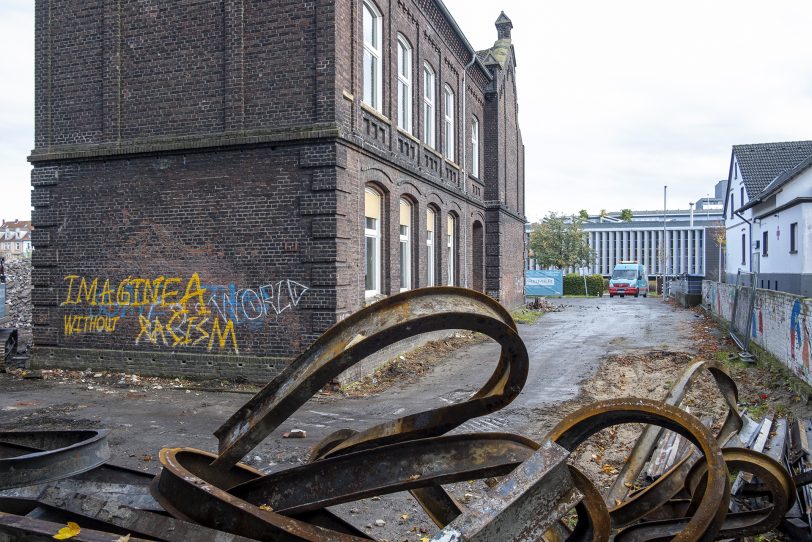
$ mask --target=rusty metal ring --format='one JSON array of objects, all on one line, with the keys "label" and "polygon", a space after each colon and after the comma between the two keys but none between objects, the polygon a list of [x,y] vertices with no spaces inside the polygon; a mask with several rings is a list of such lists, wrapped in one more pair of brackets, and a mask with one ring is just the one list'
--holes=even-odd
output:
[{"label": "rusty metal ring", "polygon": [[[767,494],[772,497],[772,505],[751,511],[728,514],[717,536],[721,539],[736,539],[758,535],[769,531],[777,526],[793,503],[795,496],[791,477],[781,464],[764,454],[743,448],[726,448],[721,451],[727,464],[735,468],[756,474],[762,482]],[[683,529],[690,517],[699,508],[697,494],[701,494],[707,479],[707,466],[703,457],[693,465],[686,478],[686,491],[693,497],[685,509],[679,510],[680,516],[669,519],[662,519],[654,521],[645,521],[621,531],[614,539],[618,542],[624,542],[660,539],[673,535]]]},{"label": "rusty metal ring", "polygon": [[326,332],[275,379],[253,397],[214,433],[219,439],[219,455],[212,465],[225,468],[236,463],[302,405],[318,390],[347,368],[385,347],[415,335],[439,330],[462,329],[476,331],[491,337],[502,346],[500,358],[494,372],[482,388],[466,402],[408,416],[378,425],[349,438],[331,450],[330,455],[411,439],[440,435],[460,425],[471,418],[495,411],[510,403],[521,390],[525,382],[529,363],[526,347],[519,337],[512,316],[497,302],[484,294],[447,286],[414,290],[393,296],[355,313]]},{"label": "rusty metal ring", "polygon": [[[755,474],[770,497],[773,505],[757,510],[729,515],[719,535],[727,538],[735,538],[753,536],[766,532],[776,527],[795,502],[794,484],[792,478],[783,465],[768,455],[745,448],[728,447],[722,450],[726,462],[730,467]],[[707,467],[703,459],[699,459],[686,478],[686,488],[692,497],[705,482]]]},{"label": "rusty metal ring", "polygon": [[564,542],[608,542],[611,532],[611,521],[608,509],[601,494],[588,477],[571,465],[569,467],[575,487],[582,493],[583,499],[576,507],[578,517],[576,526],[571,533]]},{"label": "rusty metal ring", "polygon": [[708,429],[697,419],[676,407],[652,400],[631,398],[600,401],[567,415],[549,434],[550,439],[571,451],[600,430],[614,425],[630,423],[646,423],[658,425],[679,433],[699,448],[707,460],[709,475],[706,489],[703,493],[699,510],[673,539],[675,542],[702,541],[712,541],[721,527],[727,512],[729,497],[729,487],[728,472],[719,446]]},{"label": "rusty metal ring", "polygon": [[[692,364],[684,370],[665,398],[664,403],[676,406],[680,404],[687,391],[703,369],[709,371],[728,407],[726,418],[716,437],[721,447],[742,427],[742,420],[738,410],[738,390],[736,384],[722,365],[714,361],[701,361]],[[636,494],[611,510],[615,525],[625,525],[642,517],[653,507],[661,505],[673,496],[665,486],[682,487],[684,476],[678,481],[669,480],[673,476],[685,475],[685,469],[678,474],[671,469],[645,490]],[[655,426],[648,426],[642,432],[629,456],[629,460],[622,467],[607,495],[607,501],[612,502],[623,500],[627,493],[627,484],[633,484],[639,475],[652,452],[663,429]],[[645,503],[635,502],[644,499]]]}]

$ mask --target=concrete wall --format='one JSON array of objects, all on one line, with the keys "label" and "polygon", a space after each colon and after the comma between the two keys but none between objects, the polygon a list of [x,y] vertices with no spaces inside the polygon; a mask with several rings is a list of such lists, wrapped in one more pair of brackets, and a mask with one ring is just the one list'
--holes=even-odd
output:
[{"label": "concrete wall", "polygon": [[[774,356],[806,383],[812,385],[812,375],[810,368],[812,347],[812,299],[795,296],[781,292],[757,289],[753,318],[751,324],[751,340]],[[735,298],[735,285],[703,280],[702,294],[704,307],[723,320],[730,322]]]}]

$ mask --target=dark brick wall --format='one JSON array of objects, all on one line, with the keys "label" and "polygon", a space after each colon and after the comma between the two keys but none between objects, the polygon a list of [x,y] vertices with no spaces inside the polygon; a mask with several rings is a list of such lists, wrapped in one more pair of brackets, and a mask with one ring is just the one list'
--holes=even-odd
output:
[{"label": "dark brick wall", "polygon": [[116,2],[109,0],[36,0],[36,71],[37,91],[36,154],[90,144],[129,142],[249,131],[254,132],[335,121],[335,44],[336,40],[335,3],[330,1],[275,0],[272,4],[258,0],[160,1]]},{"label": "dark brick wall", "polygon": [[334,274],[325,271],[335,259],[335,196],[330,187],[336,162],[336,145],[311,143],[303,146],[284,146],[79,162],[69,166],[34,168],[35,197],[47,193],[48,206],[37,206],[39,236],[35,253],[34,300],[40,310],[36,324],[37,345],[89,349],[153,350],[234,355],[290,357],[335,322]]},{"label": "dark brick wall", "polygon": [[[400,291],[398,230],[399,198],[413,202],[413,288],[426,285],[425,222],[429,205],[437,212],[435,257],[438,283],[447,284],[446,216],[456,216],[456,285],[481,288],[508,305],[518,304],[522,269],[523,153],[519,138],[512,75],[475,63],[465,72],[472,55],[433,0],[382,0],[384,88],[382,112],[362,107],[361,2],[357,0],[265,1],[249,0],[138,2],[37,0],[36,135],[32,174],[35,238],[33,290],[36,363],[82,367],[114,367],[151,373],[199,376],[243,376],[264,381],[333,324],[364,305],[363,187],[373,185],[385,195],[382,294]],[[413,47],[413,134],[397,130],[396,41],[399,32]],[[437,149],[423,145],[422,73],[426,61],[437,73],[436,112]],[[443,158],[442,90],[447,83],[455,92],[455,160]],[[480,176],[471,175],[471,116],[480,119]]]}]

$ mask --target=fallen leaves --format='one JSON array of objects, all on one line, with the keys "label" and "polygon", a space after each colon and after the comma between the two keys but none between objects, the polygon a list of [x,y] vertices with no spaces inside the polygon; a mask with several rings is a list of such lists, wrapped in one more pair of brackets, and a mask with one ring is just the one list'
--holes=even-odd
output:
[{"label": "fallen leaves", "polygon": [[601,471],[608,475],[614,475],[618,473],[619,471],[614,467],[608,464],[604,464],[601,468]]},{"label": "fallen leaves", "polygon": [[61,528],[53,537],[54,539],[61,540],[69,539],[74,537],[80,534],[81,529],[77,523],[73,522],[68,522],[66,526]]}]

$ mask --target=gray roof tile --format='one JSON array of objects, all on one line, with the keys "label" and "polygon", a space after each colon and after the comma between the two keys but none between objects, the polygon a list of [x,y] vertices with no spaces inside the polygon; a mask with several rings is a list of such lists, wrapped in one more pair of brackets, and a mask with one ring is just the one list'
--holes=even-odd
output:
[{"label": "gray roof tile", "polygon": [[754,198],[766,188],[774,178],[783,172],[792,168],[812,154],[812,141],[798,141],[794,142],[763,143],[755,144],[733,145],[733,152],[736,157],[749,199]]}]

